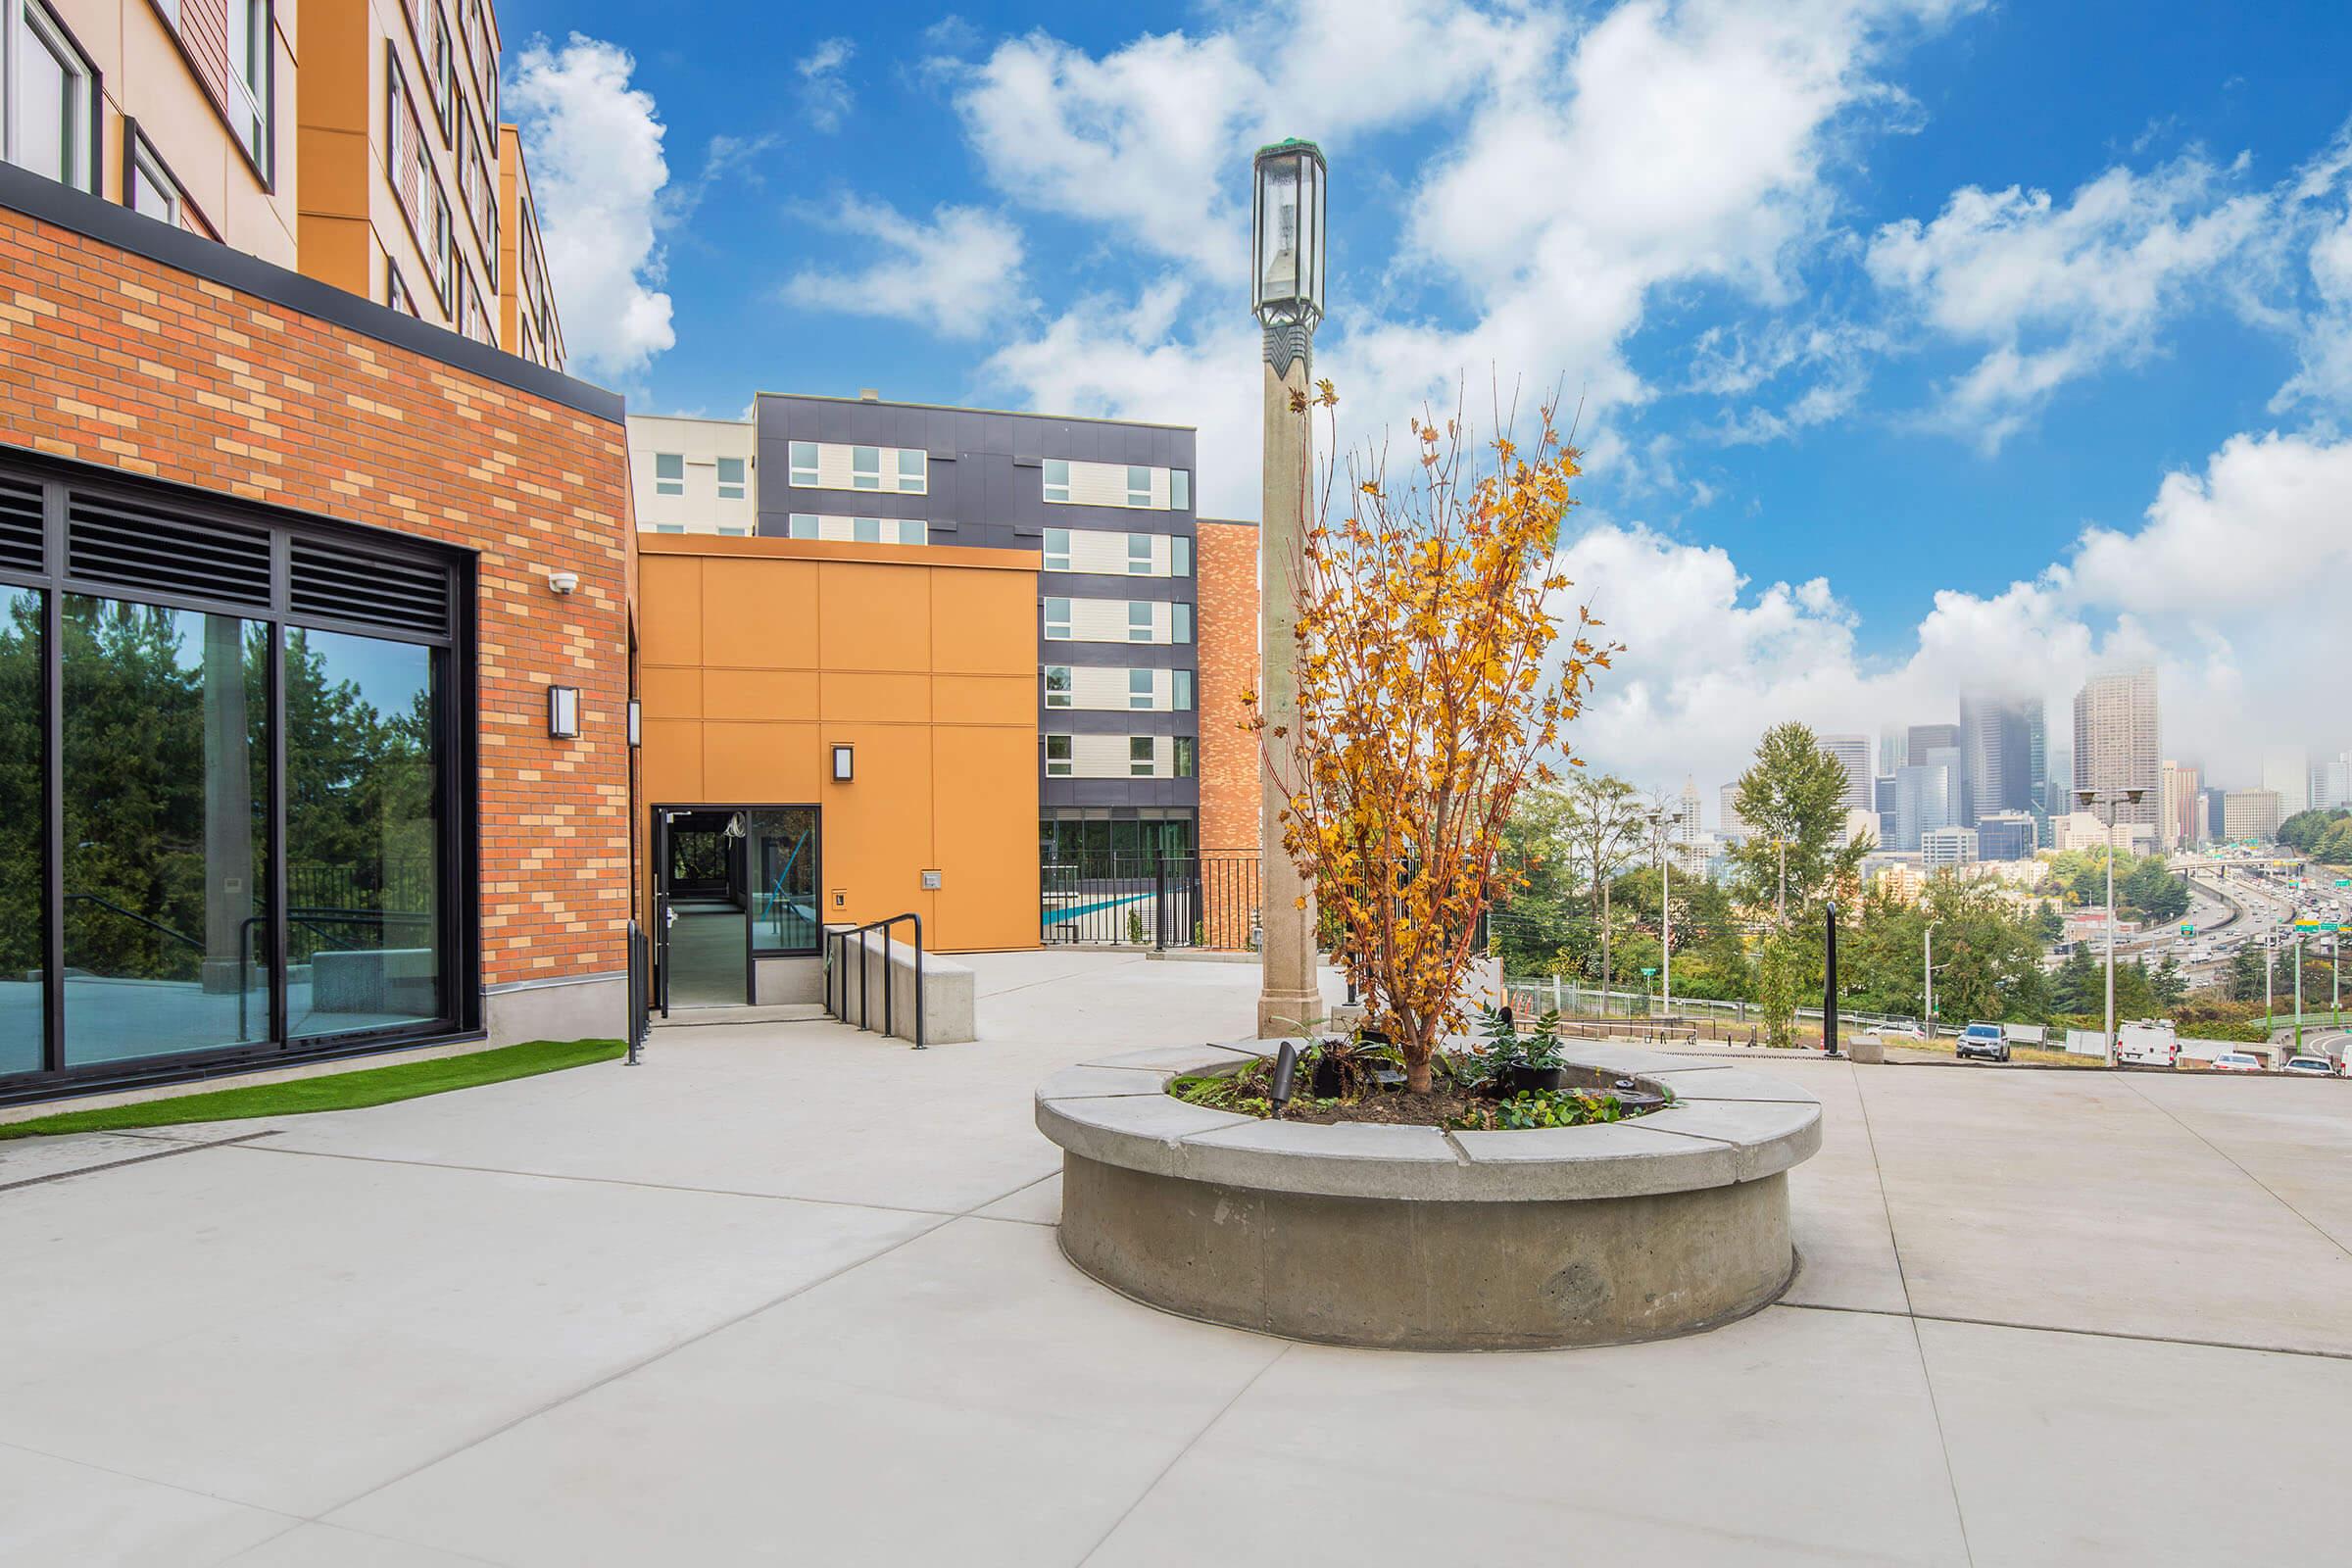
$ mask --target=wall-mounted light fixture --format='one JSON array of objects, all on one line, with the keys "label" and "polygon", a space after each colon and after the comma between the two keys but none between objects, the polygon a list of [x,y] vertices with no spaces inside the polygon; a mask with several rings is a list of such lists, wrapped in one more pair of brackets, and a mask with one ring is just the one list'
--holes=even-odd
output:
[{"label": "wall-mounted light fixture", "polygon": [[627,743],[632,749],[641,747],[642,741],[642,706],[640,701],[632,699],[626,705],[626,717]]},{"label": "wall-mounted light fixture", "polygon": [[548,719],[550,736],[559,739],[577,739],[581,732],[580,724],[579,688],[553,684],[549,689]]},{"label": "wall-mounted light fixture", "polygon": [[831,747],[832,776],[835,781],[846,782],[854,779],[854,749],[851,745],[837,744]]},{"label": "wall-mounted light fixture", "polygon": [[549,573],[548,579],[551,589],[560,596],[568,596],[578,588],[579,578],[576,572],[567,570],[554,570]]}]

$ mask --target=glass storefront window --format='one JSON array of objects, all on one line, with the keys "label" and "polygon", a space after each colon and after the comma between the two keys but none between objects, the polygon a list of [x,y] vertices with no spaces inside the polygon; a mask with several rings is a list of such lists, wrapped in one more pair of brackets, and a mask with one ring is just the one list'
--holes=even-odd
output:
[{"label": "glass storefront window", "polygon": [[813,807],[757,808],[749,812],[749,863],[753,884],[750,890],[753,949],[760,953],[813,953],[818,950],[822,921],[819,906],[817,811]]},{"label": "glass storefront window", "polygon": [[352,634],[289,627],[285,634],[287,928],[287,1011],[290,1036],[311,1036],[426,1022],[444,1016],[442,933],[439,913],[440,854],[436,658],[428,647]]},{"label": "glass storefront window", "polygon": [[41,645],[41,593],[31,589],[0,588],[0,1075],[39,1070],[44,1061],[43,929],[41,908],[43,798],[41,772],[43,714]]},{"label": "glass storefront window", "polygon": [[270,1038],[268,878],[269,646],[266,626],[235,617],[70,594],[62,605],[62,721],[64,799],[64,1042],[69,1068],[255,1043]]}]

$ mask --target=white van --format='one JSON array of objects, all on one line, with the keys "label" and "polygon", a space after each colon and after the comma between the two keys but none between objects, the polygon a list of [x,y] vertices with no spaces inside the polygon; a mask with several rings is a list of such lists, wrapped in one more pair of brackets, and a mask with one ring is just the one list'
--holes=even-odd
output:
[{"label": "white van", "polygon": [[2120,1064],[2172,1068],[2178,1065],[2180,1047],[2175,1027],[2171,1020],[2142,1020],[2119,1025],[2116,1047],[2116,1061]]}]

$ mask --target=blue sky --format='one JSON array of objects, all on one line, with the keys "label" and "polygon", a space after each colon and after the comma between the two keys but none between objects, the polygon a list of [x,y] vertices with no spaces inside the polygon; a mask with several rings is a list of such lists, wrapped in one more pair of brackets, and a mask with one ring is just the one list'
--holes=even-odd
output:
[{"label": "blue sky", "polygon": [[1200,424],[1203,510],[1246,513],[1254,501],[1255,346],[1240,289],[1249,148],[1275,133],[1317,137],[1332,163],[1332,314],[1317,348],[1359,439],[1459,377],[1563,385],[1585,401],[1590,472],[1563,555],[1630,647],[1582,748],[1653,783],[1719,782],[1771,718],[1857,729],[1945,717],[1961,683],[2043,691],[2055,706],[2103,659],[2155,659],[2165,679],[2167,747],[2224,778],[2252,772],[2266,744],[2352,748],[2343,617],[2314,593],[2352,560],[2352,376],[2351,15],[2341,5],[1970,4],[1965,0],[1628,0],[1580,6],[1461,0],[840,8],[506,0],[510,111],[525,118],[577,368],[628,391],[633,409],[734,414],[760,388],[1126,415]]}]

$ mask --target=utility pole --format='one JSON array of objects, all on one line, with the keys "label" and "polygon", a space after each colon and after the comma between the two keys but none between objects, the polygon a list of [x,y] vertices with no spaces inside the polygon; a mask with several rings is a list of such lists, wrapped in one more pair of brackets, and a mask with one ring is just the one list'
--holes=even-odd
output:
[{"label": "utility pole", "polygon": [[2304,1005],[2301,958],[2304,939],[2299,933],[2295,940],[2294,953],[2295,1004],[2295,1020],[2294,1053],[2300,1054],[2303,1044],[2303,1017]]},{"label": "utility pole", "polygon": [[2104,1064],[2112,1068],[2116,1063],[2115,973],[2116,948],[2115,862],[2116,858],[2115,830],[2122,804],[2138,805],[2145,798],[2145,789],[2129,789],[2118,791],[2077,790],[2077,802],[2087,810],[2106,805],[2106,908],[2104,1039],[2103,1046]]},{"label": "utility pole", "polygon": [[1826,904],[1825,950],[1824,1032],[1824,1057],[1835,1057],[1838,1054],[1838,966],[1837,961],[1838,912],[1834,898]]},{"label": "utility pole", "polygon": [[1931,1045],[1935,1038],[1935,1013],[1933,998],[1933,933],[1939,921],[1930,921],[1923,934],[1923,951],[1924,1013],[1923,1024],[1928,1041]]}]

